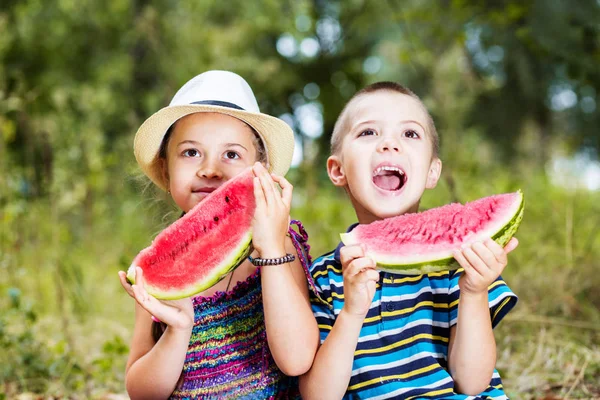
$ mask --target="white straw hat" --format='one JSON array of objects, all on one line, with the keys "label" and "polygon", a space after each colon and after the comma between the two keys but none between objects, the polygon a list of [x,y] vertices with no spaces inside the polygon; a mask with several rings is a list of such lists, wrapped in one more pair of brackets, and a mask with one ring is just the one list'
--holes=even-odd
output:
[{"label": "white straw hat", "polygon": [[294,135],[292,129],[282,120],[260,112],[259,108],[252,90],[246,81],[237,74],[226,71],[207,71],[193,78],[181,87],[168,106],[161,109],[146,120],[137,131],[134,141],[134,153],[137,161],[145,174],[158,186],[163,190],[167,190],[167,183],[160,172],[153,167],[163,139],[169,127],[179,119],[187,115],[199,112],[214,112],[232,116],[248,124],[258,133],[264,144],[267,155],[267,162],[269,171],[281,176],[285,175],[290,167],[294,150]]}]

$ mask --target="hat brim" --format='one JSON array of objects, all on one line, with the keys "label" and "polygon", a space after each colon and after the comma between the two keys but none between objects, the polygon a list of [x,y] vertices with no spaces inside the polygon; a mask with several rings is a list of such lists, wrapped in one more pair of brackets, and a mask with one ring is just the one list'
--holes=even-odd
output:
[{"label": "hat brim", "polygon": [[270,172],[282,176],[286,174],[291,164],[294,150],[294,133],[287,123],[279,119],[266,114],[250,112],[227,107],[211,105],[179,105],[165,107],[148,118],[139,128],[134,138],[134,153],[137,161],[145,174],[162,190],[167,190],[167,183],[159,170],[155,169],[155,160],[165,134],[171,125],[181,118],[194,113],[203,112],[213,112],[228,115],[238,119],[250,125],[260,136],[266,148],[268,168]]}]

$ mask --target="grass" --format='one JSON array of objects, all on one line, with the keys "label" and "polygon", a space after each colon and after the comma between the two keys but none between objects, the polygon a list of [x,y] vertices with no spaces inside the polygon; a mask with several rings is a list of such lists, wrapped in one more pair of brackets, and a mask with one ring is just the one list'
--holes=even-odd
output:
[{"label": "grass", "polygon": [[[167,208],[125,186],[120,197],[101,197],[90,210],[82,207],[62,208],[60,199],[33,202],[15,197],[0,209],[0,220],[4,229],[0,233],[0,391],[0,398],[18,398],[26,393],[38,393],[44,398],[118,398],[124,395],[124,369],[133,322],[133,302],[119,286],[116,271],[126,268],[133,257],[175,214],[164,219]],[[600,258],[600,193],[571,192],[550,185],[541,174],[521,175],[518,181],[507,171],[498,169],[477,172],[453,171],[452,186],[447,175],[437,188],[424,196],[422,208],[440,206],[456,198],[463,202],[495,193],[523,189],[526,201],[525,217],[518,234],[520,246],[510,257],[504,278],[520,299],[518,305],[497,328],[498,363],[507,393],[516,399],[600,398],[600,290],[600,277],[597,266]],[[292,216],[302,220],[309,233],[313,257],[325,252],[337,245],[338,236],[355,217],[344,194],[329,187],[297,185]],[[291,182],[301,182],[298,176],[291,175]]]}]

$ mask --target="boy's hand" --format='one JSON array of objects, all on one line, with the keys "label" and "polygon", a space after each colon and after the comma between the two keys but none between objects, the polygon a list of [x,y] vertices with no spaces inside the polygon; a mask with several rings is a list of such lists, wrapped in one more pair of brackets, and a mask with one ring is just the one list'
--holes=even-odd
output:
[{"label": "boy's hand", "polygon": [[182,330],[191,329],[194,324],[194,311],[191,298],[187,298],[176,300],[159,300],[147,293],[144,287],[144,281],[143,272],[140,267],[136,267],[135,285],[128,284],[125,271],[119,271],[120,282],[129,295],[135,299],[146,311],[170,327]]},{"label": "boy's hand", "polygon": [[518,240],[513,237],[504,248],[490,238],[482,242],[477,242],[460,250],[454,251],[454,257],[464,269],[464,272],[459,279],[459,285],[461,294],[476,294],[487,293],[489,286],[500,276],[507,264],[507,254],[513,250],[518,246]]},{"label": "boy's hand", "polygon": [[[255,175],[254,182],[254,194],[256,202],[256,208],[252,225],[253,227],[253,246],[262,258],[271,258],[280,257],[285,255],[285,240],[289,227],[290,211],[293,187],[285,178],[273,174],[269,174],[265,167],[260,163],[256,163],[253,167],[253,171]],[[281,194],[275,185],[281,186]]]},{"label": "boy's hand", "polygon": [[344,284],[344,304],[343,308],[350,314],[364,318],[368,312],[372,302],[379,276],[379,272],[375,270],[375,262],[369,257],[365,257],[365,250],[364,245],[349,245],[341,248],[340,255]]}]

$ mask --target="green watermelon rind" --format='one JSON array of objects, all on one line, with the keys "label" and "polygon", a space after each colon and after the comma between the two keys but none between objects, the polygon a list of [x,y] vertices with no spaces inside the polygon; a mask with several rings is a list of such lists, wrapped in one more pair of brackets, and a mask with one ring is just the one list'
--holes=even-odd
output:
[{"label": "green watermelon rind", "polygon": [[[145,284],[145,288],[148,293],[159,300],[175,300],[190,297],[202,292],[218,283],[220,281],[232,271],[236,269],[248,256],[251,252],[252,232],[250,228],[247,233],[243,235],[239,243],[231,253],[230,257],[222,262],[220,266],[212,268],[213,273],[198,284],[189,286],[179,291],[172,291],[166,292],[149,284]],[[136,265],[132,264],[129,268],[127,274],[127,279],[131,284],[135,284],[135,269]]]},{"label": "green watermelon rind", "polygon": [[[417,275],[448,270],[455,270],[461,267],[454,257],[446,257],[433,260],[429,260],[419,263],[402,264],[388,263],[375,253],[371,251],[367,251],[367,255],[374,259],[377,264],[377,269],[388,272],[395,273],[400,273],[406,275]],[[519,201],[519,207],[510,220],[500,228],[497,232],[490,236],[499,244],[504,247],[516,233],[522,220],[524,212],[524,197],[522,191],[518,189]],[[355,241],[351,232],[341,234],[342,241],[346,244],[354,244]],[[472,242],[482,237],[477,234]]]}]

